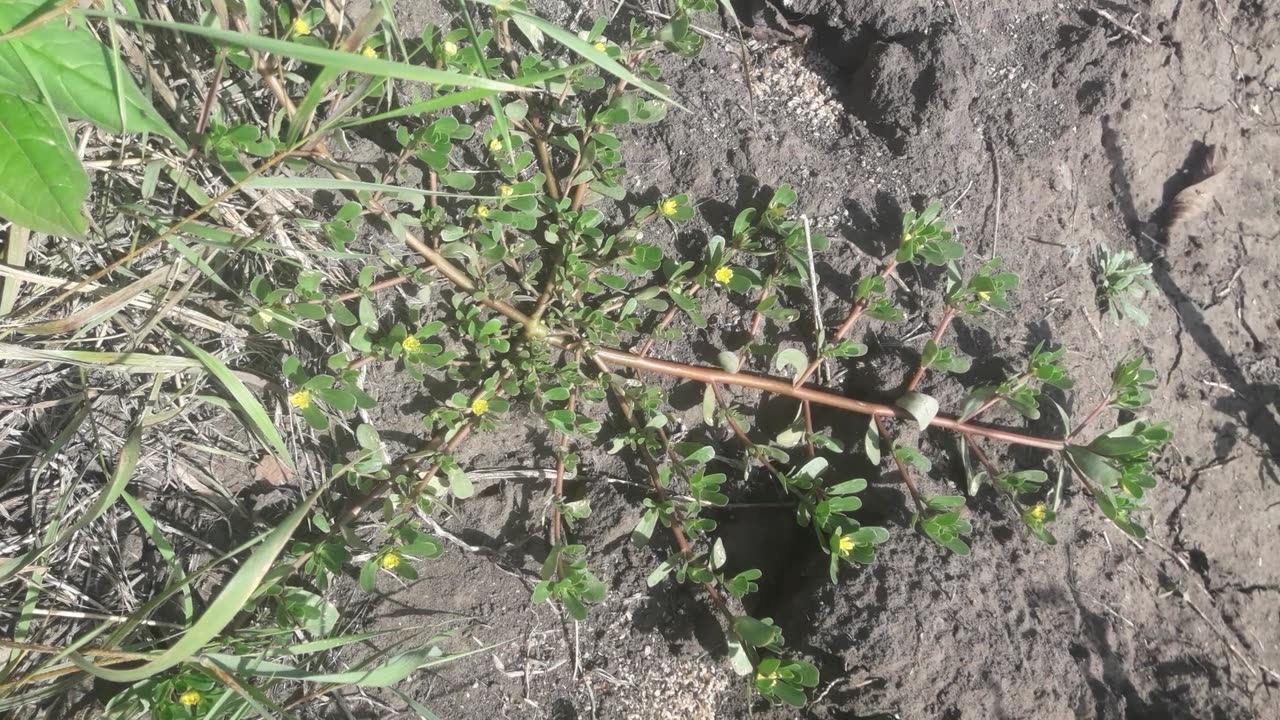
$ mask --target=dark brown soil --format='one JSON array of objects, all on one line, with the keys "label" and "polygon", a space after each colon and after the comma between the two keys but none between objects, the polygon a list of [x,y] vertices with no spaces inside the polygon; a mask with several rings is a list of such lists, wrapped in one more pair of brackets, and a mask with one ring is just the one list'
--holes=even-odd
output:
[{"label": "dark brown soil", "polygon": [[[766,582],[746,608],[783,626],[789,647],[818,663],[823,677],[815,702],[803,713],[762,708],[720,660],[724,642],[703,596],[670,583],[648,590],[643,578],[662,556],[630,545],[641,490],[609,478],[644,480],[633,460],[589,448],[570,491],[590,498],[595,512],[579,533],[611,595],[583,624],[567,623],[549,604],[531,608],[528,594],[545,553],[546,481],[510,478],[486,484],[445,527],[477,552],[454,546],[407,588],[385,585],[371,625],[417,627],[458,613],[483,620],[479,641],[510,643],[405,688],[444,718],[668,718],[785,717],[1213,719],[1280,718],[1280,333],[1275,296],[1280,266],[1280,7],[1257,0],[1162,0],[1085,6],[1048,0],[762,0],[738,8],[748,22],[750,93],[736,43],[712,40],[699,60],[664,62],[673,91],[690,110],[627,137],[633,191],[643,196],[685,191],[702,202],[702,224],[676,244],[693,247],[708,232],[724,232],[729,209],[782,182],[796,186],[803,210],[834,242],[818,269],[827,323],[842,315],[857,279],[873,270],[907,207],[938,197],[972,257],[1000,256],[1023,278],[1012,313],[956,327],[955,343],[976,361],[966,384],[1003,378],[1038,340],[1066,347],[1077,389],[1056,399],[1079,414],[1104,393],[1113,362],[1132,351],[1148,356],[1163,382],[1150,415],[1170,421],[1175,433],[1144,520],[1151,538],[1139,547],[1107,523],[1079,489],[1070,490],[1052,547],[1036,544],[986,489],[971,501],[974,554],[956,558],[908,529],[908,503],[895,477],[851,455],[837,469],[869,479],[868,516],[894,533],[876,565],[828,580],[824,557],[782,508],[738,507],[718,517],[733,564],[763,569]],[[864,329],[872,360],[847,363],[835,385],[858,398],[894,398],[938,312],[938,274],[907,269],[909,323]],[[1150,326],[1114,325],[1099,314],[1089,259],[1098,243],[1133,250],[1155,265]],[[544,435],[516,414],[501,430],[467,444],[471,468],[548,467]],[[1206,212],[1164,232],[1165,207],[1191,181],[1209,145],[1227,157],[1226,178]],[[686,341],[658,344],[659,356],[713,363],[712,347],[741,344],[742,312],[725,305],[705,332],[686,327]],[[963,483],[952,438],[928,433],[920,442],[936,463],[926,482],[937,492]],[[754,473],[731,488],[735,503],[775,501],[768,479]],[[406,397],[376,421],[416,433],[421,409]],[[827,414],[817,419],[846,443],[861,437],[866,420]],[[671,396],[697,434],[699,390],[674,385]],[[956,378],[928,377],[925,390],[953,403],[962,393]],[[402,2],[406,29],[434,17],[434,6]],[[813,331],[808,316],[770,339],[803,342]],[[994,448],[998,460],[1037,468],[1043,457]],[[541,8],[565,22],[594,15],[575,6]],[[731,438],[714,434],[723,458],[742,458]],[[1048,415],[1028,427],[1042,435],[1062,432]],[[388,376],[381,397],[394,398],[402,380]],[[789,409],[765,405],[756,422]],[[1023,422],[1007,413],[990,419],[1016,427]],[[708,29],[731,34],[708,15]]]}]

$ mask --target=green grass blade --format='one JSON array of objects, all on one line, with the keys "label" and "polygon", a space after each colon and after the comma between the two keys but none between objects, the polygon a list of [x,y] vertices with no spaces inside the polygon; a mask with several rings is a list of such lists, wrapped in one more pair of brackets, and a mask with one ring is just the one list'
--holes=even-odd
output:
[{"label": "green grass blade", "polygon": [[351,53],[193,24],[132,18],[111,13],[92,11],[73,11],[73,15],[117,20],[190,34],[235,47],[251,49],[291,58],[308,63],[376,76],[441,85],[482,88],[492,91],[530,91],[517,85],[431,68],[377,58],[368,58],[358,53]]},{"label": "green grass blade", "polygon": [[259,178],[252,179],[247,186],[262,189],[323,190],[340,190],[381,192],[395,194],[444,197],[471,200],[488,200],[505,199],[498,196],[465,194],[425,190],[418,188],[385,184],[329,178],[279,177]]},{"label": "green grass blade", "polygon": [[683,110],[687,109],[653,84],[640,78],[627,68],[576,35],[538,16],[499,0],[470,0],[473,2],[501,8],[513,15],[520,16],[552,38],[609,74],[613,75],[646,92]]},{"label": "green grass blade", "polygon": [[[17,268],[24,268],[26,264],[27,253],[30,230],[17,224],[11,224],[2,257],[5,264]],[[0,318],[12,313],[15,304],[20,286],[20,281],[15,278],[0,279]]]},{"label": "green grass blade", "polygon": [[24,555],[0,563],[0,582],[6,580],[38,558],[49,548],[62,542],[89,525],[111,506],[123,491],[135,468],[140,457],[141,447],[142,423],[138,422],[134,426],[127,438],[109,482],[92,504],[70,526],[56,531],[56,524],[61,518],[55,519],[49,526],[49,533],[44,542],[38,542]]},{"label": "green grass blade", "polygon": [[155,373],[178,372],[202,367],[199,362],[188,358],[137,353],[38,349],[0,342],[0,360],[11,361],[44,362],[66,364],[98,369],[106,369],[125,372]]},{"label": "green grass blade", "polygon": [[78,653],[69,654],[69,659],[85,672],[112,682],[135,682],[149,677],[190,659],[211,641],[215,639],[242,609],[269,571],[297,528],[307,516],[322,490],[323,486],[315,491],[275,528],[264,534],[262,541],[250,557],[239,569],[192,627],[172,646],[141,666],[124,670],[116,670],[96,665]]},{"label": "green grass blade", "polygon": [[[417,102],[377,114],[346,121],[333,125],[333,129],[343,129],[403,117],[425,114],[485,99],[491,94],[487,91],[471,89],[451,93],[434,98]],[[540,84],[592,66],[590,63],[579,63],[555,69],[521,76],[505,81],[523,87],[532,87]]]},{"label": "green grass blade", "polygon": [[395,688],[391,688],[392,692],[397,695],[400,699],[423,720],[440,720],[439,716],[433,713],[430,709],[413,699],[403,692]]},{"label": "green grass blade", "polygon": [[247,428],[261,439],[277,456],[286,466],[293,467],[293,462],[286,445],[264,407],[233,372],[219,359],[178,334],[170,332],[171,336],[198,360],[218,381],[236,402],[248,423]]},{"label": "green grass blade", "polygon": [[302,655],[332,650],[347,645],[383,636],[388,634],[406,632],[401,628],[391,628],[386,630],[366,632],[317,640],[296,644],[285,649],[289,655]]},{"label": "green grass blade", "polygon": [[285,664],[248,657],[219,654],[208,654],[205,658],[227,671],[250,676],[266,677],[283,680],[296,680],[309,682],[367,687],[388,687],[401,681],[417,670],[426,669],[492,650],[510,641],[503,642],[450,655],[438,655],[438,649],[433,646],[424,647],[395,656],[383,664],[373,668],[333,673],[316,673]]},{"label": "green grass blade", "polygon": [[139,525],[155,546],[161,556],[173,569],[175,582],[180,583],[183,595],[182,607],[185,621],[189,625],[194,615],[194,608],[190,586],[186,582],[186,571],[178,560],[174,549],[157,527],[154,520],[144,507],[126,490],[122,494],[122,498],[133,514]]}]

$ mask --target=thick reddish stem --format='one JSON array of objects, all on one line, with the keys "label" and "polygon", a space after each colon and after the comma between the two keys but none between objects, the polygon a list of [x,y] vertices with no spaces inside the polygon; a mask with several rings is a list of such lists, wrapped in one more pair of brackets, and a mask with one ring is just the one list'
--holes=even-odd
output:
[{"label": "thick reddish stem", "polygon": [[[881,417],[897,417],[909,420],[914,419],[905,409],[851,398],[807,387],[794,387],[786,380],[743,372],[729,373],[719,369],[688,365],[645,357],[612,348],[594,349],[595,356],[613,365],[711,384],[716,383],[756,389],[862,414]],[[1063,450],[1064,440],[1037,437],[1003,429],[965,423],[944,415],[938,415],[931,421],[930,426],[956,432],[966,432],[1004,442],[1055,451]],[[570,344],[566,338],[554,337],[550,341],[563,347]]]}]

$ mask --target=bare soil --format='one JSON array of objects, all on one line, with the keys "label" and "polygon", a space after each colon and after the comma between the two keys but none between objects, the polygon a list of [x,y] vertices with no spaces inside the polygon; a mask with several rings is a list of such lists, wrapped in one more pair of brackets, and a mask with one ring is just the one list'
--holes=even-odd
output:
[{"label": "bare soil", "polygon": [[[865,518],[894,532],[875,565],[828,580],[823,554],[793,522],[765,476],[736,472],[732,506],[717,517],[734,566],[761,568],[766,581],[746,610],[778,620],[791,647],[819,664],[823,680],[814,703],[802,713],[762,707],[723,664],[724,642],[705,599],[691,588],[643,583],[660,554],[630,545],[642,490],[619,480],[644,480],[635,458],[606,455],[608,426],[569,489],[591,500],[595,513],[578,531],[611,595],[578,626],[527,599],[545,551],[547,483],[526,477],[488,482],[445,526],[460,542],[407,587],[385,585],[369,624],[421,626],[425,612],[481,618],[480,642],[510,641],[489,658],[448,667],[407,690],[445,718],[674,718],[789,717],[1201,719],[1280,718],[1280,332],[1275,295],[1280,266],[1280,7],[1257,0],[1162,0],[1086,7],[1052,1],[758,0],[737,6],[745,23],[747,69],[730,24],[703,23],[717,35],[697,61],[665,60],[666,78],[689,109],[626,137],[634,193],[645,198],[680,190],[702,202],[700,223],[675,243],[686,250],[725,230],[733,209],[784,181],[796,187],[801,208],[834,243],[817,268],[826,323],[842,317],[857,278],[874,271],[905,210],[935,196],[974,257],[999,256],[1022,277],[1013,313],[957,326],[953,341],[976,362],[964,383],[997,383],[1040,341],[1066,348],[1077,390],[1054,398],[1080,414],[1106,390],[1110,367],[1125,353],[1143,353],[1163,383],[1150,416],[1170,420],[1175,433],[1144,519],[1151,538],[1139,546],[1107,523],[1078,488],[1069,492],[1052,547],[1034,543],[988,489],[969,501],[975,527],[972,558],[955,557],[908,529],[909,503],[896,478],[850,453],[836,469],[871,481]],[[936,272],[903,271],[908,324],[866,328],[867,359],[846,363],[831,384],[854,396],[879,400],[896,398],[939,309]],[[1111,323],[1100,313],[1089,259],[1098,244],[1134,250],[1155,266],[1148,327]],[[470,468],[546,468],[546,440],[536,424],[514,414],[502,429],[466,445]],[[725,305],[704,331],[684,327],[684,341],[659,343],[658,356],[713,363],[713,348],[742,344],[744,314]],[[1167,229],[1167,207],[1176,193],[1196,180],[1211,146],[1226,176],[1206,211]],[[953,439],[929,432],[919,441],[936,463],[926,482],[934,492],[964,485]],[[694,437],[712,439],[725,459],[743,456],[731,437],[699,427],[699,389],[674,385],[672,395]],[[406,397],[374,420],[417,433],[421,399]],[[855,447],[866,420],[832,413],[817,420]],[[1051,436],[1063,430],[1053,412],[1030,424],[1007,412],[990,420]],[[929,375],[924,390],[952,403],[963,394],[958,379]],[[434,4],[401,3],[405,28],[437,17]],[[770,341],[803,341],[815,331],[809,314]],[[592,9],[545,4],[539,9],[565,22],[592,15]],[[999,462],[1041,468],[1042,456],[994,449]],[[790,409],[765,402],[754,421],[767,428]],[[382,397],[397,397],[402,380],[387,375]]]}]

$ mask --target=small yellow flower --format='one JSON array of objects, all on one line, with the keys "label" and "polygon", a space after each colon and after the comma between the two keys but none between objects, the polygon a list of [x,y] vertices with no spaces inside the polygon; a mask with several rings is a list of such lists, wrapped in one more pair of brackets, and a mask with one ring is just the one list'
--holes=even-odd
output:
[{"label": "small yellow flower", "polygon": [[983,302],[989,301],[991,297],[991,293],[988,291],[980,291],[975,294],[979,300]]},{"label": "small yellow flower", "polygon": [[441,47],[444,55],[450,57],[457,55],[458,51],[458,47],[457,44],[451,41],[445,41]]},{"label": "small yellow flower", "polygon": [[606,52],[607,46],[603,41],[597,41],[593,46],[595,50],[602,52]]},{"label": "small yellow flower", "polygon": [[499,189],[499,195],[504,198],[512,196],[514,192],[514,187],[507,185],[502,185]]},{"label": "small yellow flower", "polygon": [[1041,524],[1046,518],[1046,509],[1043,503],[1038,503],[1029,510],[1028,515],[1034,521]]},{"label": "small yellow flower", "polygon": [[496,137],[492,139],[488,145],[489,150],[494,153],[497,153],[503,150],[504,144],[502,140]]},{"label": "small yellow flower", "polygon": [[178,701],[181,705],[188,706],[195,706],[199,704],[202,698],[201,694],[194,690],[187,690],[179,696]]},{"label": "small yellow flower", "polygon": [[775,684],[779,678],[779,675],[776,671],[766,674],[758,672],[756,677],[757,681],[766,681],[771,685]]},{"label": "small yellow flower", "polygon": [[376,58],[378,55],[377,51],[371,47],[367,46],[362,49],[361,54],[363,57],[370,58]]},{"label": "small yellow flower", "polygon": [[714,276],[716,281],[722,284],[726,284],[731,281],[734,276],[734,273],[732,269],[726,266],[722,266],[715,271]]},{"label": "small yellow flower", "polygon": [[489,213],[489,208],[484,205],[477,205],[475,211],[477,216],[483,218],[488,217]]},{"label": "small yellow flower", "polygon": [[674,198],[670,198],[665,200],[660,204],[659,209],[662,214],[667,217],[671,217],[675,215],[679,208],[679,202]]},{"label": "small yellow flower", "polygon": [[472,402],[470,407],[471,411],[474,415],[483,415],[489,409],[489,402],[484,398],[477,398]]},{"label": "small yellow flower", "polygon": [[294,20],[291,26],[292,33],[299,36],[309,35],[312,29],[308,22],[300,17]]},{"label": "small yellow flower", "polygon": [[857,545],[850,535],[842,535],[839,539],[838,545],[839,551],[842,557],[847,557]]},{"label": "small yellow flower", "polygon": [[274,319],[274,315],[269,309],[263,308],[257,313],[257,317],[264,323],[270,323]]},{"label": "small yellow flower", "polygon": [[291,394],[288,399],[289,403],[300,410],[304,410],[310,407],[311,403],[311,392],[305,388]]},{"label": "small yellow flower", "polygon": [[408,336],[403,339],[401,344],[403,349],[406,353],[412,353],[419,349],[421,345],[419,339],[414,336]]},{"label": "small yellow flower", "polygon": [[396,552],[388,552],[380,559],[380,566],[386,570],[393,570],[401,564],[401,558]]}]

